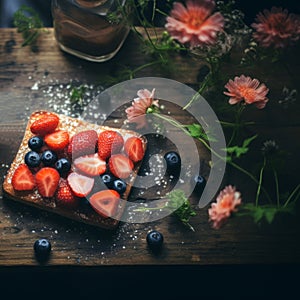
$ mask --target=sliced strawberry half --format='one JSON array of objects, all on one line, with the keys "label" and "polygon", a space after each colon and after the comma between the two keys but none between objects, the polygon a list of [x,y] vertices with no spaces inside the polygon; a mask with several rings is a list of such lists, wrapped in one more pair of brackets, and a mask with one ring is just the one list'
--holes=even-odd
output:
[{"label": "sliced strawberry half", "polygon": [[105,130],[99,134],[98,141],[98,153],[100,158],[104,159],[104,160],[108,158],[113,154],[119,153],[123,147],[124,143],[124,140],[121,134],[116,131],[112,130]]},{"label": "sliced strawberry half", "polygon": [[96,131],[94,130],[86,130],[78,133],[71,137],[69,145],[67,149],[67,151],[68,155],[74,159],[80,156],[96,153],[96,147],[98,139],[98,135]]},{"label": "sliced strawberry half", "polygon": [[80,197],[85,197],[91,192],[94,185],[94,179],[86,176],[73,172],[69,174],[67,178],[67,181],[71,189],[75,196]]},{"label": "sliced strawberry half", "polygon": [[39,194],[43,197],[53,197],[57,189],[59,183],[60,177],[60,176],[57,170],[53,168],[49,167],[44,167],[37,172],[35,176],[37,186]]},{"label": "sliced strawberry half", "polygon": [[125,142],[124,147],[124,151],[133,162],[137,162],[143,159],[145,151],[143,145],[143,143],[141,139],[137,137],[129,137]]},{"label": "sliced strawberry half", "polygon": [[61,207],[69,208],[73,209],[78,207],[79,205],[79,199],[73,194],[71,189],[68,183],[65,179],[61,179],[55,196],[56,204]]},{"label": "sliced strawberry half", "polygon": [[106,161],[99,158],[98,154],[96,153],[94,154],[79,157],[75,159],[73,163],[75,168],[81,172],[88,176],[95,176],[103,174],[106,170]]},{"label": "sliced strawberry half", "polygon": [[31,124],[30,129],[32,133],[43,136],[54,131],[57,127],[59,123],[59,118],[56,114],[52,113],[49,113],[41,115],[37,120],[36,120]]},{"label": "sliced strawberry half", "polygon": [[112,155],[109,160],[109,168],[112,174],[118,178],[122,178],[123,179],[128,178],[131,173],[133,169],[134,165],[132,161],[126,156],[122,154],[114,154],[116,155]]},{"label": "sliced strawberry half", "polygon": [[34,189],[36,185],[34,176],[31,172],[29,168],[26,164],[20,164],[16,170],[15,171],[12,177],[12,185],[15,191],[30,191]]},{"label": "sliced strawberry half", "polygon": [[111,217],[115,215],[120,200],[120,196],[117,191],[111,190],[102,190],[92,195],[89,199],[89,201],[94,210],[100,215],[105,218]]},{"label": "sliced strawberry half", "polygon": [[48,134],[44,137],[44,140],[48,147],[52,150],[57,151],[61,151],[68,146],[69,142],[69,134],[67,131],[63,130],[57,130],[52,133]]}]

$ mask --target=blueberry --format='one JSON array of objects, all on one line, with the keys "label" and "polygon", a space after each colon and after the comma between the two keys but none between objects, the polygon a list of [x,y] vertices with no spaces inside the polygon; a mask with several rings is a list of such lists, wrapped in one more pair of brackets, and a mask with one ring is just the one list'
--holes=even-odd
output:
[{"label": "blueberry", "polygon": [[33,151],[30,151],[26,153],[24,159],[25,163],[30,167],[38,167],[40,163],[41,159],[40,160],[40,156],[37,152]]},{"label": "blueberry", "polygon": [[114,187],[114,182],[115,178],[110,174],[106,173],[102,175],[101,178],[103,182],[107,187],[108,188],[110,189]]},{"label": "blueberry", "polygon": [[113,183],[113,189],[119,193],[119,194],[123,194],[126,190],[127,185],[126,184],[123,180],[119,179],[116,179]]},{"label": "blueberry", "polygon": [[49,257],[51,250],[51,244],[47,239],[43,238],[35,241],[34,246],[34,251],[37,259],[40,260],[45,260]]},{"label": "blueberry", "polygon": [[146,240],[148,245],[151,250],[156,251],[160,250],[162,246],[164,238],[163,237],[162,233],[158,232],[160,231],[152,230],[147,235]]},{"label": "blueberry", "polygon": [[179,173],[181,165],[181,159],[178,153],[174,151],[169,151],[171,152],[167,152],[164,156],[167,166],[167,173],[170,175],[179,175]]},{"label": "blueberry", "polygon": [[66,176],[69,172],[71,168],[71,164],[68,159],[64,158],[60,158],[62,159],[57,160],[55,164],[55,167],[59,173],[62,177]]},{"label": "blueberry", "polygon": [[41,158],[41,160],[45,166],[50,166],[54,165],[58,158],[56,153],[50,150],[46,150],[42,153]]},{"label": "blueberry", "polygon": [[195,184],[194,193],[198,194],[196,195],[200,195],[202,194],[204,189],[206,185],[206,180],[203,176],[199,175],[196,175],[193,179],[193,184]]},{"label": "blueberry", "polygon": [[39,151],[42,147],[44,144],[44,142],[42,138],[38,136],[33,136],[35,137],[31,137],[28,141],[28,145],[31,150],[35,151]]}]

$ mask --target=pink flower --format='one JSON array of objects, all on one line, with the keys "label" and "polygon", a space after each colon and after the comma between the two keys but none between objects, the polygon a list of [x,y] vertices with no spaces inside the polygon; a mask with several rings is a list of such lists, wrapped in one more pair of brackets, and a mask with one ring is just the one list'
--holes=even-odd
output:
[{"label": "pink flower", "polygon": [[130,123],[135,123],[137,124],[136,128],[139,129],[144,127],[147,126],[147,120],[145,116],[145,115],[148,111],[148,109],[154,106],[158,107],[158,100],[154,100],[154,95],[155,89],[153,89],[151,93],[148,89],[144,89],[137,92],[138,98],[135,98],[133,102],[132,101],[132,106],[128,107],[125,111],[127,115],[127,121]]},{"label": "pink flower", "polygon": [[253,103],[260,109],[264,108],[269,99],[266,96],[269,91],[265,84],[261,84],[257,79],[253,79],[245,75],[241,75],[240,77],[235,76],[234,80],[229,80],[225,87],[229,90],[224,92],[225,95],[230,96],[229,103],[231,104],[235,104],[244,100],[246,104],[251,104]]},{"label": "pink flower", "polygon": [[256,18],[256,22],[251,25],[257,31],[253,33],[254,39],[263,47],[283,48],[291,44],[299,39],[300,35],[300,19],[298,15],[288,13],[288,10],[276,7],[272,7],[271,11],[268,10],[264,10],[263,13],[259,13]]},{"label": "pink flower", "polygon": [[215,43],[218,31],[221,31],[224,25],[224,18],[219,12],[212,14],[215,7],[215,2],[212,0],[188,0],[186,3],[186,7],[182,4],[178,2],[174,2],[172,10],[167,18],[167,22],[165,26],[170,35],[181,43],[184,44],[188,43],[191,48],[206,45],[210,45]]},{"label": "pink flower", "polygon": [[216,200],[216,202],[211,204],[211,207],[208,211],[209,217],[209,221],[213,222],[212,226],[214,227],[212,228],[218,229],[223,225],[230,216],[231,214],[232,213],[237,211],[237,206],[241,204],[241,196],[240,192],[236,191],[235,187],[233,187],[230,185],[224,188],[219,194]]}]

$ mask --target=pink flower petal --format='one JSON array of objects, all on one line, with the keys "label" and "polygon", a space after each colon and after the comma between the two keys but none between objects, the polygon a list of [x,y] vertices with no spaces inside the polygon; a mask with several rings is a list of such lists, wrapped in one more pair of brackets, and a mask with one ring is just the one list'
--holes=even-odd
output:
[{"label": "pink flower petal", "polygon": [[218,229],[224,224],[231,215],[232,213],[237,211],[237,205],[238,207],[241,203],[241,196],[240,192],[236,191],[236,188],[230,185],[228,186],[227,186],[221,191],[217,197],[216,202],[212,203],[210,209],[208,209],[209,221],[213,222],[212,223],[213,228]]},{"label": "pink flower petal", "polygon": [[186,2],[186,6],[178,2],[174,2],[170,15],[166,19],[166,23],[165,27],[171,36],[175,39],[184,44],[188,44],[192,47],[207,45],[212,44],[215,42],[217,35],[223,28],[224,24],[224,17],[219,13],[212,14],[215,4],[214,0],[198,0],[200,1],[191,0]]},{"label": "pink flower petal", "polygon": [[255,103],[258,108],[264,108],[268,100],[266,96],[269,91],[265,84],[261,83],[257,79],[253,79],[250,77],[243,74],[239,77],[235,76],[234,80],[230,79],[226,84],[225,87],[228,91],[224,91],[224,94],[230,97],[229,102],[231,104],[235,104],[239,102],[243,101],[247,104]]},{"label": "pink flower petal", "polygon": [[270,47],[279,48],[283,48],[288,46],[292,44],[300,38],[300,17],[297,15],[288,13],[288,10],[276,7],[272,7],[271,11],[265,10],[259,13],[256,17],[256,22],[251,25],[256,31],[253,33],[253,37],[261,46],[266,48]]},{"label": "pink flower petal", "polygon": [[136,124],[136,128],[139,129],[147,126],[147,122],[146,117],[147,109],[153,105],[158,106],[158,99],[154,100],[154,96],[155,90],[154,88],[150,93],[150,91],[146,89],[142,89],[137,91],[138,98],[133,99],[132,105],[125,110],[125,111],[127,115],[127,122]]}]

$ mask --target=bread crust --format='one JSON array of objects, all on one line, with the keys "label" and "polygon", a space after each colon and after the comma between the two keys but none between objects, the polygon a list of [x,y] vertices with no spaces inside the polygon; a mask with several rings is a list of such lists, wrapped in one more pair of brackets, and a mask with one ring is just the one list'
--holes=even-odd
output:
[{"label": "bread crust", "polygon": [[[28,140],[35,135],[31,133],[30,128],[32,123],[44,114],[51,113],[47,111],[37,111],[32,113],[28,121],[23,138],[17,153],[8,171],[3,184],[3,195],[12,200],[36,207],[40,209],[54,213],[67,218],[94,226],[106,229],[115,229],[118,225],[125,208],[128,197],[141,163],[136,164],[131,176],[130,177],[127,182],[127,188],[121,199],[126,201],[120,201],[116,214],[111,218],[104,218],[95,212],[91,207],[82,205],[77,209],[64,208],[56,205],[54,197],[49,199],[43,198],[36,190],[28,192],[15,191],[11,183],[12,177],[17,167],[22,163],[24,163],[24,156],[29,151]],[[89,123],[83,120],[73,118],[65,115],[57,114],[60,119],[57,129],[67,130],[71,138],[76,133],[85,130],[95,130],[98,134],[102,131],[107,130],[114,130],[118,132],[123,136],[124,140],[132,136],[137,136],[141,138],[143,142],[144,150],[146,150],[147,144],[146,138],[133,131],[124,129],[119,129],[106,126],[100,126],[96,124]]]}]

